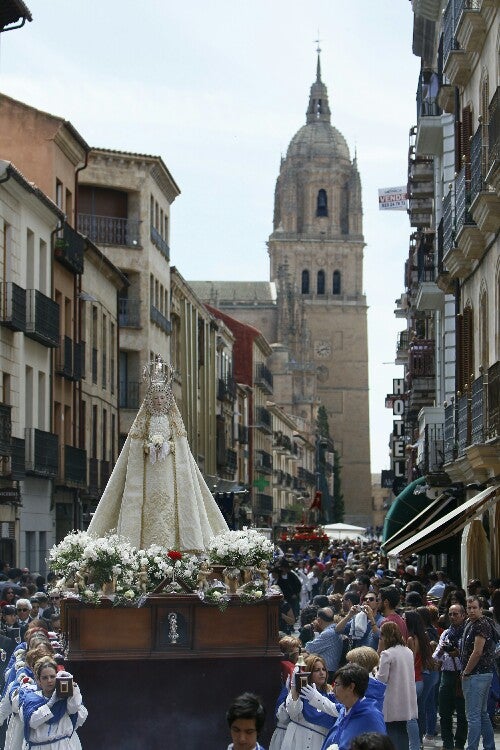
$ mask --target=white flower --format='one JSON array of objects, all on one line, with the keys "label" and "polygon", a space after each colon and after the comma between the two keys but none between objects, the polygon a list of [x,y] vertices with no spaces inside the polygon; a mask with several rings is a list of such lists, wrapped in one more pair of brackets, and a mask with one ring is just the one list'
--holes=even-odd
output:
[{"label": "white flower", "polygon": [[156,447],[160,447],[163,445],[164,441],[164,436],[158,433],[154,434],[151,438],[151,443],[153,443]]},{"label": "white flower", "polygon": [[128,599],[133,599],[135,595],[133,590],[129,589],[124,593],[124,597]]},{"label": "white flower", "polygon": [[88,589],[87,588],[84,592],[84,596],[89,598],[93,596],[94,592],[92,590]]},{"label": "white flower", "polygon": [[264,593],[260,590],[256,590],[254,593],[255,598],[261,598],[263,594]]},{"label": "white flower", "polygon": [[220,591],[214,590],[216,591],[213,591],[212,595],[214,599],[220,599],[222,595]]}]

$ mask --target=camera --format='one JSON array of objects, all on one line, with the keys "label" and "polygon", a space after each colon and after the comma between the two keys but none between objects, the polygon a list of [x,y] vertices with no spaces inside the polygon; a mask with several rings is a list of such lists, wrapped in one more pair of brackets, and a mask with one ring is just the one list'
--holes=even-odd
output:
[{"label": "camera", "polygon": [[457,645],[449,641],[444,641],[442,645],[443,650],[447,653],[449,654],[457,650]]},{"label": "camera", "polygon": [[56,694],[58,698],[68,698],[73,696],[73,678],[71,677],[62,676],[58,675],[56,678]]}]

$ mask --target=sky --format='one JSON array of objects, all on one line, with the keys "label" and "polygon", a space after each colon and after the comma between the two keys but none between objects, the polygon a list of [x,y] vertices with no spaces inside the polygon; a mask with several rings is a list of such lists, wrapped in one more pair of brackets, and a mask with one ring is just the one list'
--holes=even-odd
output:
[{"label": "sky", "polygon": [[19,30],[0,34],[0,91],[34,106],[70,120],[90,146],[161,155],[182,192],[171,207],[171,262],[186,279],[269,280],[269,261],[266,242],[272,230],[274,190],[281,160],[293,135],[304,123],[310,87],[315,78],[317,38],[320,42],[323,83],[327,84],[333,124],[344,134],[352,156],[356,150],[362,182],[365,238],[364,289],[367,296],[370,371],[370,432],[372,473],[389,468],[389,445],[393,414],[384,406],[384,396],[392,390],[392,379],[404,373],[394,363],[397,336],[405,322],[394,317],[395,301],[404,290],[403,271],[411,228],[405,211],[379,212],[378,188],[406,184],[409,130],[416,120],[415,95],[420,61],[411,52],[413,16],[410,3],[393,0],[253,0],[188,0],[183,3],[161,0],[26,0],[34,21]]}]

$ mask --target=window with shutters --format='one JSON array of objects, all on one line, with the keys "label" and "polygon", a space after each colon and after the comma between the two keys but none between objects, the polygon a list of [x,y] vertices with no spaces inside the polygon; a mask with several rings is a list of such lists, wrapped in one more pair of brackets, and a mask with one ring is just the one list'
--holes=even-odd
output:
[{"label": "window with shutters", "polygon": [[472,108],[468,105],[462,109],[462,122],[461,127],[462,131],[461,142],[460,167],[461,169],[465,164],[465,177],[466,181],[470,181],[471,143],[470,143],[473,132],[472,127]]}]

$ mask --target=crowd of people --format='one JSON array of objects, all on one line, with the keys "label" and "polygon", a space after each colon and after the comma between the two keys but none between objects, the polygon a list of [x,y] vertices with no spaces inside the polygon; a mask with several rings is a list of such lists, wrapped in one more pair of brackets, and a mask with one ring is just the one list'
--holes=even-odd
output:
[{"label": "crowd of people", "polygon": [[87,714],[78,685],[66,670],[62,646],[59,640],[61,591],[49,583],[41,576],[34,576],[26,569],[11,568],[5,563],[0,563],[0,605],[1,609],[0,632],[0,747],[6,750],[22,750],[42,746],[46,750],[82,750],[76,731],[85,721]]},{"label": "crowd of people", "polygon": [[[269,750],[350,750],[358,734],[385,735],[397,750],[415,750],[437,747],[447,750],[477,750],[482,739],[484,750],[495,750],[494,729],[498,721],[499,683],[500,580],[470,580],[465,591],[448,579],[443,571],[433,571],[427,566],[418,571],[414,559],[402,562],[395,571],[391,571],[375,540],[367,544],[349,543],[331,546],[323,551],[279,549],[270,574],[270,581],[281,588],[284,598],[280,615],[283,686],[275,707],[276,725]],[[301,672],[308,683],[299,689],[297,679]]]}]

